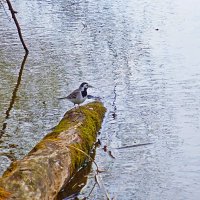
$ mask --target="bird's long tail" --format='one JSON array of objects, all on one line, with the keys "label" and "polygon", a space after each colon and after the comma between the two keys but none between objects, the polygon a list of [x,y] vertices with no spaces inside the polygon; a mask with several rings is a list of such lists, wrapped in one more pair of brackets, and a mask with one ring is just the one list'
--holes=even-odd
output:
[{"label": "bird's long tail", "polygon": [[67,97],[60,97],[62,98],[57,98],[58,100],[67,99]]}]

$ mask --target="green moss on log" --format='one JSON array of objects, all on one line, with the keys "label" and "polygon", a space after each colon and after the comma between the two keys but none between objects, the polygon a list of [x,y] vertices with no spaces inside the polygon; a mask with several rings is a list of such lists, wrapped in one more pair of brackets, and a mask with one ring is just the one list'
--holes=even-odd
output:
[{"label": "green moss on log", "polygon": [[[79,136],[82,140],[80,142],[73,145],[74,147],[83,151],[88,154],[90,154],[90,151],[96,140],[96,137],[99,130],[101,126],[102,120],[106,110],[102,105],[103,104],[98,104],[94,102],[84,107],[81,107],[81,112],[83,113],[84,117],[83,123],[78,127],[79,132]],[[73,173],[76,169],[82,165],[86,158],[86,155],[79,151],[71,148],[70,150],[71,154],[72,163],[71,164],[71,172]]]}]

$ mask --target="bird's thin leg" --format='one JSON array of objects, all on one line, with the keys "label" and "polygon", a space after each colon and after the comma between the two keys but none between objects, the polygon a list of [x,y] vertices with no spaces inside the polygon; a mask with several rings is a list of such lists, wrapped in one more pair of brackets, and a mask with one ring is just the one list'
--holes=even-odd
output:
[{"label": "bird's thin leg", "polygon": [[73,108],[76,114],[76,115],[76,116],[74,120],[72,121],[77,121],[79,117],[79,115],[77,115],[79,112],[78,111],[79,105],[77,103],[77,107],[75,103],[74,102],[74,108]]},{"label": "bird's thin leg", "polygon": [[82,113],[83,115],[83,113],[80,106],[78,104],[78,106],[80,113]]},{"label": "bird's thin leg", "polygon": [[83,115],[83,113],[80,106],[79,105],[78,103],[76,107],[76,104],[74,104],[75,106],[75,110],[79,111],[77,110],[79,110],[81,114],[82,113]]},{"label": "bird's thin leg", "polygon": [[76,110],[76,104],[74,102],[74,110]]}]

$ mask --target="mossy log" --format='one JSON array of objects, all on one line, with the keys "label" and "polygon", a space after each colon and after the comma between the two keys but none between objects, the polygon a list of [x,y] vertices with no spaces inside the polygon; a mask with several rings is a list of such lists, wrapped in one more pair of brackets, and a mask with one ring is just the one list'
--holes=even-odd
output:
[{"label": "mossy log", "polygon": [[[106,110],[101,102],[92,102],[79,108],[68,111],[58,125],[48,134],[21,160],[12,162],[9,168],[4,173],[0,180],[0,200],[8,199],[31,200],[49,200],[54,199],[62,187],[82,165],[86,159],[86,155],[81,152],[82,151],[89,155],[90,150],[94,144],[98,132],[100,128]],[[81,151],[75,150],[80,149]]]}]

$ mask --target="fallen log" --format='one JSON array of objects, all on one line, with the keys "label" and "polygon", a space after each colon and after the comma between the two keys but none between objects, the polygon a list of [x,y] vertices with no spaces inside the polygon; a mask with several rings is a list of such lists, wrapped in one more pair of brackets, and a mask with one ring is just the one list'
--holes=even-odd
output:
[{"label": "fallen log", "polygon": [[[56,196],[64,184],[70,180],[73,175],[83,164],[87,156],[81,152],[82,150],[88,155],[96,139],[97,133],[99,130],[106,110],[101,102],[92,102],[77,109],[68,111],[58,125],[48,134],[21,160],[12,162],[9,168],[4,173],[0,180],[0,199],[3,200],[7,199],[34,200],[53,200]],[[81,151],[77,151],[79,148]]]}]

